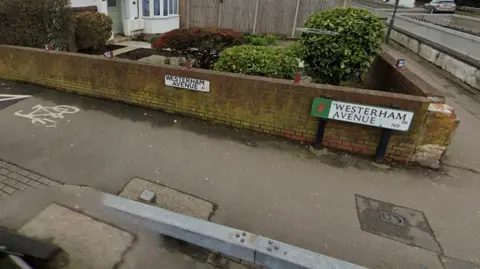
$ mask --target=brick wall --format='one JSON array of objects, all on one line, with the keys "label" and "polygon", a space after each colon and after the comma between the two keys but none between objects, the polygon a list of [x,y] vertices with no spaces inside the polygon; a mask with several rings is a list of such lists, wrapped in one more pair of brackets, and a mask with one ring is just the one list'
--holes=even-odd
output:
[{"label": "brick wall", "polygon": [[427,97],[437,102],[444,102],[445,100],[444,95],[435,88],[426,82],[420,77],[412,72],[406,67],[399,69],[396,68],[397,60],[399,59],[394,59],[391,55],[384,51],[382,51],[379,56],[377,56],[368,72],[366,74],[363,79],[366,85],[371,88],[381,91],[398,93],[419,96]]},{"label": "brick wall", "polygon": [[[409,132],[400,132],[394,131],[387,152],[387,158],[407,163],[413,153],[416,142],[420,136],[429,103],[426,98],[392,93],[315,84],[294,85],[291,81],[201,70],[188,70],[171,66],[156,66],[119,59],[106,59],[94,56],[55,52],[9,46],[0,46],[0,78],[17,80],[96,97],[114,100],[191,116],[226,125],[284,137],[294,140],[312,142],[315,136],[319,119],[309,116],[313,97],[330,96],[332,99],[362,104],[388,107],[394,104],[403,109],[416,112]],[[380,129],[361,125],[332,121],[328,121],[323,143],[328,146],[369,156],[374,156],[380,137]],[[211,93],[196,92],[164,86],[164,74],[208,80],[211,82]]]},{"label": "brick wall", "polygon": [[439,168],[441,159],[442,159],[450,143],[459,124],[459,120],[456,116],[453,108],[446,104],[432,103],[429,107],[427,116],[420,136],[416,145],[414,154],[411,159],[412,162],[416,162],[424,166],[427,166],[433,168]]}]

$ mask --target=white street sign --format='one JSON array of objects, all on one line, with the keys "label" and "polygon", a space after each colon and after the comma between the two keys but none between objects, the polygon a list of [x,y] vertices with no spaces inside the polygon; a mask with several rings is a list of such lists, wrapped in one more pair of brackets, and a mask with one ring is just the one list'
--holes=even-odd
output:
[{"label": "white street sign", "polygon": [[178,77],[180,76],[165,75],[165,85],[180,88],[196,91],[206,92],[210,92],[210,81],[192,78]]}]

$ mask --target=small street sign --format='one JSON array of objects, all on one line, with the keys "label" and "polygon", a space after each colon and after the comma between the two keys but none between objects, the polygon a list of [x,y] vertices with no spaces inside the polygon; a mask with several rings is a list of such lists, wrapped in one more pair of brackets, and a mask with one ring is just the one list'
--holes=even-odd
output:
[{"label": "small street sign", "polygon": [[403,131],[408,131],[411,123],[413,119],[414,113],[410,111],[381,107],[363,105],[336,101],[323,98],[315,98],[311,110],[311,116],[322,118],[342,121],[394,130]]},{"label": "small street sign", "polygon": [[108,51],[104,53],[104,56],[107,58],[114,58],[113,52],[112,51]]},{"label": "small street sign", "polygon": [[178,77],[180,76],[165,75],[165,85],[180,88],[196,91],[206,92],[210,92],[210,81],[192,78]]}]

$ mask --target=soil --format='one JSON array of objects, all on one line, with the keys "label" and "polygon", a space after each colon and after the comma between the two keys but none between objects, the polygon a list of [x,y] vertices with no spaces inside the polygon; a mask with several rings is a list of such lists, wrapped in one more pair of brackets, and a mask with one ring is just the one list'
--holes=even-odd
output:
[{"label": "soil", "polygon": [[102,48],[96,49],[89,48],[91,49],[86,49],[78,50],[78,53],[94,55],[102,55],[106,52],[109,51],[113,51],[117,49],[124,48],[125,46],[110,44],[109,44]]},{"label": "soil", "polygon": [[160,52],[155,49],[141,48],[139,48],[125,53],[123,53],[115,57],[120,58],[133,60],[137,60],[154,55],[159,55],[169,57],[175,57],[179,56],[178,54],[167,51],[162,51]]}]

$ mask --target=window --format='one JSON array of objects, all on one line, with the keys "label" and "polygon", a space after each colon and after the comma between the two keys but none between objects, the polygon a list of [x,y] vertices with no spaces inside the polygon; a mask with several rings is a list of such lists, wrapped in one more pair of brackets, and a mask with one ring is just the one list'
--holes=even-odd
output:
[{"label": "window", "polygon": [[159,16],[161,15],[160,11],[161,13],[160,9],[160,5],[159,1],[155,0],[154,3],[154,16]]},{"label": "window", "polygon": [[150,16],[150,1],[148,0],[142,0],[142,15],[146,17]]},{"label": "window", "polygon": [[168,16],[168,1],[170,0],[163,0],[163,16]]},{"label": "window", "polygon": [[[142,0],[143,8],[142,8],[144,17],[149,17],[153,16],[155,17],[159,16],[161,17],[165,17],[173,15],[178,15],[179,10],[179,0]],[[153,9],[153,14],[150,13],[150,9]]]}]

